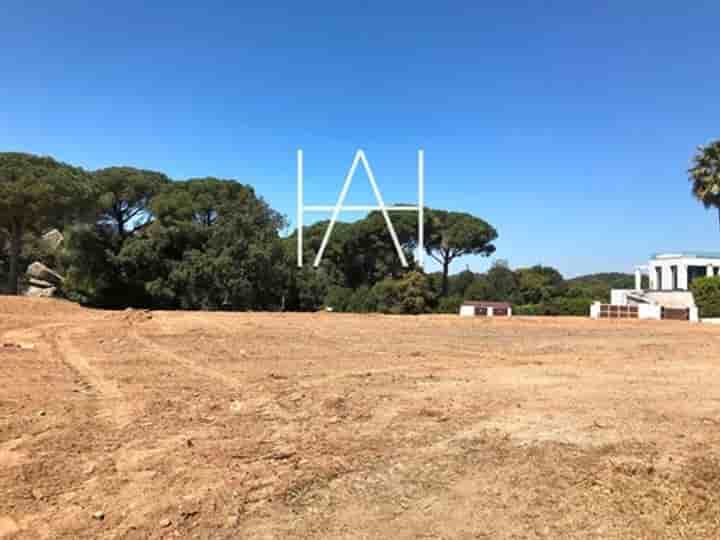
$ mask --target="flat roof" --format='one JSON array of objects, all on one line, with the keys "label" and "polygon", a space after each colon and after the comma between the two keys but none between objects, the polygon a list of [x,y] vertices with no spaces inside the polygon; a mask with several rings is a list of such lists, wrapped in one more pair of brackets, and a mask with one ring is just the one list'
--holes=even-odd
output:
[{"label": "flat roof", "polygon": [[693,251],[691,252],[675,252],[655,253],[651,255],[652,259],[681,258],[695,258],[716,259],[720,259],[720,252],[700,251]]},{"label": "flat roof", "polygon": [[486,308],[493,307],[491,308],[507,309],[511,308],[511,304],[507,302],[487,301],[464,301],[462,305],[465,306],[470,306]]}]

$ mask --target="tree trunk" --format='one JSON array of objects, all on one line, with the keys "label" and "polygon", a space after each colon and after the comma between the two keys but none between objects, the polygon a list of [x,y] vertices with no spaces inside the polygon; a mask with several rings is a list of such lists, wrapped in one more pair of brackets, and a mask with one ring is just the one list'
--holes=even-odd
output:
[{"label": "tree trunk", "polygon": [[16,223],[12,227],[10,242],[10,264],[8,280],[8,294],[18,295],[19,261],[22,244],[22,226]]},{"label": "tree trunk", "polygon": [[114,209],[115,218],[117,222],[118,232],[122,244],[125,239],[125,228],[124,215],[121,208],[120,209],[117,205]]},{"label": "tree trunk", "polygon": [[448,258],[444,258],[443,263],[443,267],[442,290],[442,297],[446,297],[448,294],[449,269],[450,262]]}]

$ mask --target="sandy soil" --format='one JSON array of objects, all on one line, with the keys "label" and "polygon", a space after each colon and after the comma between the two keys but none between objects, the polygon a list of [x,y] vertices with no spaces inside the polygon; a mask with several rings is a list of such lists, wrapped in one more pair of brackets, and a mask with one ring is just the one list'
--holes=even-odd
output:
[{"label": "sandy soil", "polygon": [[0,539],[151,538],[459,538],[719,538],[720,529],[720,328],[686,323],[555,319],[472,320],[449,316],[401,317],[324,314],[263,314],[90,311],[59,301],[0,298]]}]

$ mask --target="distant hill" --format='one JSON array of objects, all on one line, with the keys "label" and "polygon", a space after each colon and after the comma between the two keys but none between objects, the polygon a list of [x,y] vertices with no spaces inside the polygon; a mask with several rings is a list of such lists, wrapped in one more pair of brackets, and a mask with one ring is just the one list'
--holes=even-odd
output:
[{"label": "distant hill", "polygon": [[610,273],[600,273],[584,275],[565,280],[570,285],[587,285],[604,284],[612,288],[634,288],[634,277],[632,274],[612,272]]},{"label": "distant hill", "polygon": [[580,276],[565,281],[569,288],[582,291],[582,296],[598,300],[608,301],[610,297],[610,289],[631,289],[635,286],[633,274],[624,273],[598,273]]}]

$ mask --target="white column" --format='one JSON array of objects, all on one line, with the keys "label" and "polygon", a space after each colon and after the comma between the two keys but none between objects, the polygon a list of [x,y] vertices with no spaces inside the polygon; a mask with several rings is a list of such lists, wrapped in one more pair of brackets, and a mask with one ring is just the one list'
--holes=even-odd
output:
[{"label": "white column", "polygon": [[661,290],[667,290],[671,289],[672,285],[672,276],[671,269],[670,265],[663,265],[661,273],[662,277]]},{"label": "white column", "polygon": [[680,263],[682,264],[678,264],[678,289],[683,290],[689,290],[688,275],[688,265],[684,263]]},{"label": "white column", "polygon": [[711,277],[715,276],[714,275],[714,269],[712,265],[710,263],[706,268],[706,276]]},{"label": "white column", "polygon": [[635,290],[641,290],[642,286],[642,274],[640,269],[635,269]]}]

